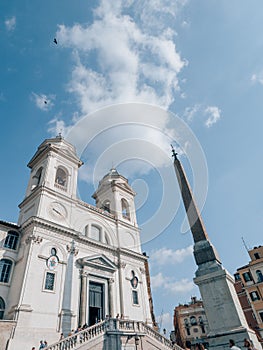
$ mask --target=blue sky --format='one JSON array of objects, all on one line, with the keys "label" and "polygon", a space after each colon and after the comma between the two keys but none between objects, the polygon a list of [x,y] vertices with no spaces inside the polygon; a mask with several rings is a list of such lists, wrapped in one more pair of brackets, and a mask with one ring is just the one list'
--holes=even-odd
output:
[{"label": "blue sky", "polygon": [[[81,140],[79,156],[86,162],[80,174],[79,191],[81,198],[93,204],[91,196],[99,178],[113,165],[130,180],[138,194],[138,218],[147,238],[143,248],[150,256],[154,305],[157,316],[163,313],[163,325],[169,328],[174,306],[189,301],[191,295],[199,295],[192,282],[196,268],[191,252],[192,238],[182,225],[185,215],[179,200],[177,184],[170,172],[169,141],[179,146],[180,158],[197,193],[197,200],[204,205],[202,215],[211,240],[218,250],[224,265],[231,273],[249,261],[241,236],[249,247],[262,244],[262,146],[263,42],[262,1],[256,1],[161,0],[102,1],[68,1],[14,1],[0,3],[0,42],[1,46],[0,85],[1,135],[1,219],[16,222],[18,215],[17,205],[23,200],[29,174],[26,165],[40,143],[46,138],[57,135],[60,130],[65,137],[71,135],[76,143]],[[127,111],[132,104],[140,104],[140,113],[133,118]],[[155,218],[169,227],[154,232]],[[76,136],[81,121],[85,121],[85,128]],[[87,133],[95,136],[87,141]],[[120,104],[116,111],[110,106]],[[52,43],[55,36],[59,45]],[[195,143],[195,136],[201,145]],[[172,212],[172,219],[166,214]],[[163,191],[170,194],[166,198]]]}]

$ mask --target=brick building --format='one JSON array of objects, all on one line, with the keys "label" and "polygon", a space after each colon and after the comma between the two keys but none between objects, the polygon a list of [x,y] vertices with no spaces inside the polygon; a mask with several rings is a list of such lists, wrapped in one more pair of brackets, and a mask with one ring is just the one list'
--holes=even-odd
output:
[{"label": "brick building", "polygon": [[174,310],[174,327],[175,331],[176,343],[184,348],[186,340],[191,341],[191,344],[202,343],[206,346],[208,345],[206,339],[208,331],[208,324],[202,300],[198,300],[196,297],[192,297],[190,303],[182,305],[178,305]]},{"label": "brick building", "polygon": [[248,250],[249,255],[251,259],[248,264],[237,269],[237,271],[234,276],[235,276],[235,288],[239,298],[239,300],[249,325],[256,333],[262,345],[263,343],[263,246],[259,246],[252,249]]}]

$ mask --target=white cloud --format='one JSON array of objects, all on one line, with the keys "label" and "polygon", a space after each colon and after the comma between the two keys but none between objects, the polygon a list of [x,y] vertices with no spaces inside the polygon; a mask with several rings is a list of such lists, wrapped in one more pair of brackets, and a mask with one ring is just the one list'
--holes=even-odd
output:
[{"label": "white cloud", "polygon": [[181,24],[182,27],[185,28],[189,27],[190,25],[191,24],[187,21],[185,20],[183,20]]},{"label": "white cloud", "polygon": [[169,277],[164,276],[161,272],[156,275],[151,277],[151,284],[153,289],[156,288],[161,288],[171,293],[186,293],[194,289],[195,287],[194,282],[189,280],[185,278],[184,278],[178,281],[174,281]]},{"label": "white cloud", "polygon": [[151,276],[151,287],[154,288],[158,288],[164,285],[165,282],[167,282],[167,278],[163,276],[163,275],[161,272],[154,276]]},{"label": "white cloud", "polygon": [[49,132],[53,135],[51,136],[56,136],[60,134],[64,137],[67,134],[68,130],[66,126],[64,121],[60,118],[59,117],[55,117],[47,124],[49,125],[48,132]]},{"label": "white cloud", "polygon": [[195,288],[195,286],[193,282],[185,278],[186,279],[179,280],[181,281],[170,282],[165,285],[165,288],[172,292],[183,293],[189,292]]},{"label": "white cloud", "polygon": [[141,26],[145,32],[158,33],[163,32],[166,28],[168,23],[175,20],[181,8],[185,6],[188,0],[143,0],[132,0],[133,8],[137,18],[140,20]]},{"label": "white cloud", "polygon": [[256,74],[253,74],[251,77],[251,82],[254,83],[258,83],[262,85],[263,85],[263,71],[260,72]]},{"label": "white cloud", "polygon": [[[72,70],[72,77],[68,85],[68,91],[75,96],[79,109],[79,116],[92,121],[92,113],[105,106],[109,106],[120,103],[145,103],[159,106],[167,110],[174,100],[176,93],[180,96],[180,89],[178,79],[178,75],[187,63],[180,57],[173,39],[174,33],[172,28],[176,14],[186,1],[182,0],[158,0],[154,2],[147,0],[142,1],[132,0],[125,2],[118,0],[112,2],[101,0],[98,6],[93,12],[93,22],[88,25],[76,24],[72,26],[59,25],[56,35],[61,47],[70,49],[73,55],[74,64]],[[138,131],[138,126],[131,126],[123,132],[105,132],[103,140],[96,149],[103,144],[102,151],[123,140],[141,138],[150,143],[155,140],[154,144],[170,155],[169,139],[167,135],[174,135],[174,130],[167,128],[171,116],[160,117],[155,125],[158,130],[142,128]],[[164,161],[163,153],[150,151],[155,166],[162,166],[168,162],[168,158]],[[159,31],[147,31],[146,24],[150,19],[152,23],[159,23]],[[83,128],[78,130],[77,140],[87,138],[87,131]],[[57,131],[62,125],[55,126],[56,122],[60,123],[60,118],[53,118],[51,132]],[[76,126],[77,122],[76,117],[70,125],[64,126],[66,132]],[[92,174],[82,171],[83,178],[90,182]],[[140,168],[140,173],[150,170],[148,164],[144,169]],[[116,149],[115,153],[111,152],[117,159],[120,152]],[[124,119],[123,115],[119,115],[118,124]],[[133,149],[133,156],[141,144]],[[139,118],[142,123],[145,119],[143,114]],[[92,129],[93,122],[89,122],[89,129]],[[134,173],[139,169],[130,168]],[[97,133],[93,129],[93,134],[97,138]],[[133,115],[129,120],[136,120]],[[109,159],[116,164],[115,159]],[[110,117],[105,115],[104,119]],[[96,119],[97,124],[101,123]]]},{"label": "white cloud", "polygon": [[15,30],[16,24],[16,17],[14,16],[10,18],[5,21],[6,30],[8,31],[12,31]]},{"label": "white cloud", "polygon": [[[70,134],[63,135],[76,146],[79,155],[90,166],[81,171],[81,178],[94,183],[110,169],[112,162],[122,172],[118,165],[127,164],[125,176],[132,179],[139,174],[148,174],[150,170],[159,172],[164,186],[163,200],[158,208],[164,208],[168,190],[166,190],[167,177],[175,176],[172,165],[170,144],[175,140],[179,148],[183,149],[186,139],[191,145],[186,152],[190,162],[197,160],[196,165],[200,170],[200,164],[204,165],[206,179],[207,168],[203,161],[204,156],[194,135],[180,118],[166,112],[176,97],[180,98],[179,74],[187,63],[182,59],[173,40],[174,17],[179,6],[183,6],[186,1],[176,1],[158,0],[158,6],[149,1],[133,1],[125,2],[117,0],[113,2],[101,1],[94,13],[93,20],[86,25],[76,24],[72,26],[59,25],[56,35],[61,47],[73,54],[73,64],[71,80],[68,84],[68,91],[76,97],[80,119],[72,121],[70,125],[63,125],[64,130]],[[148,4],[156,8],[149,12],[149,16],[155,15],[155,22],[162,22],[161,30],[148,32],[145,28],[146,17],[141,20],[139,7]],[[56,132],[61,128],[61,118],[54,118],[50,132]],[[175,211],[175,207],[166,208],[172,217]],[[143,165],[136,160],[145,161]],[[144,16],[147,16],[146,6]],[[60,123],[57,127],[56,122]]]},{"label": "white cloud", "polygon": [[209,128],[214,124],[218,122],[218,121],[221,117],[221,111],[218,107],[214,106],[205,106],[201,104],[195,104],[194,106],[186,107],[182,115],[182,116],[187,123],[190,123],[194,121],[194,119],[200,119],[201,116],[206,118],[204,125],[208,128]]},{"label": "white cloud", "polygon": [[[195,158],[199,158],[196,153],[198,149],[198,145],[192,135],[188,132],[187,125],[179,118],[157,107],[145,104],[139,104],[118,104],[98,111],[83,118],[71,128],[67,126],[66,129],[70,133],[64,135],[68,140],[76,146],[79,155],[85,160],[85,150],[88,150],[87,154],[89,167],[81,169],[81,178],[89,182],[96,181],[102,177],[111,167],[112,163],[122,172],[125,167],[123,175],[131,178],[135,175],[147,174],[151,170],[166,167],[171,167],[171,175],[175,176],[171,160],[171,151],[170,144],[175,140],[182,149],[177,148],[176,151],[181,154],[182,150],[190,156],[190,152],[195,152]],[[197,147],[184,149],[186,140]],[[126,164],[124,162],[131,160],[133,161]],[[118,168],[121,164],[122,169]]]},{"label": "white cloud", "polygon": [[[61,46],[74,50],[75,64],[72,73],[72,79],[69,85],[69,91],[75,94],[79,102],[82,113],[88,113],[106,105],[129,102],[142,102],[154,104],[167,108],[174,100],[175,92],[179,90],[178,75],[186,63],[181,58],[172,39],[172,30],[168,23],[160,21],[159,14],[174,16],[179,5],[183,6],[184,1],[174,1],[170,2],[163,0],[159,0],[158,5],[147,1],[142,2],[134,1],[125,4],[121,1],[110,2],[101,0],[99,7],[94,11],[94,22],[88,26],[76,24],[71,27],[60,25],[57,34]],[[155,22],[163,22],[162,30],[150,35],[145,29],[144,25],[150,17]],[[91,55],[96,58],[96,64],[91,69],[90,62]],[[138,11],[142,4],[144,10]],[[129,15],[126,11],[129,6]]]},{"label": "white cloud", "polygon": [[208,106],[204,111],[207,116],[208,114],[208,117],[206,121],[205,120],[205,125],[208,129],[209,128],[214,124],[218,122],[221,117],[221,111],[218,107],[214,106]]},{"label": "white cloud", "polygon": [[53,102],[55,99],[55,95],[54,95],[37,94],[33,92],[32,91],[31,98],[34,102],[37,108],[38,108],[43,111],[50,111],[54,104]]},{"label": "white cloud", "polygon": [[[185,64],[177,52],[168,29],[155,36],[145,33],[139,24],[135,23],[131,15],[125,14],[125,7],[122,2],[118,1],[111,3],[107,1],[101,1],[100,6],[96,9],[93,23],[87,27],[77,24],[71,27],[61,25],[56,36],[59,40],[61,46],[71,48],[74,52],[75,63],[72,73],[72,77],[67,89],[76,96],[82,116],[103,107],[118,103],[136,102],[157,105],[167,108],[173,102],[175,93],[179,88],[177,76]],[[169,143],[165,137],[152,128],[145,129],[138,132],[138,126],[134,128],[131,124],[128,130],[120,134],[120,131],[113,141],[109,133],[105,133],[103,141],[107,146],[109,140],[116,144],[119,136],[126,140],[130,138],[139,138],[141,134],[144,139],[150,142],[155,139],[155,145],[162,145],[162,149],[166,149],[168,155],[170,152]],[[166,116],[155,125],[162,132],[166,130],[169,118]],[[96,64],[90,67],[90,60],[91,54]],[[159,153],[158,157],[163,165],[163,157]],[[124,119],[123,115],[119,115],[119,123]],[[146,120],[142,114],[141,121]],[[91,178],[86,172],[87,179]],[[84,132],[83,128],[78,133]],[[134,116],[129,120],[135,120]],[[135,7],[135,2],[131,3]]]},{"label": "white cloud", "polygon": [[171,264],[181,263],[187,258],[193,255],[193,246],[191,245],[186,248],[175,250],[170,249],[166,248],[161,248],[157,250],[151,252],[150,255],[151,263],[158,265],[162,265]]},{"label": "white cloud", "polygon": [[200,104],[196,104],[192,107],[186,107],[183,114],[183,118],[189,123],[189,122],[193,121],[194,118],[196,114],[200,111],[201,107],[201,105]]},{"label": "white cloud", "polygon": [[162,313],[162,314],[157,316],[156,319],[160,328],[160,331],[163,335],[163,331],[165,328],[166,332],[166,336],[169,337],[169,332],[174,328],[173,325],[173,319],[171,314],[167,312],[168,313]]}]

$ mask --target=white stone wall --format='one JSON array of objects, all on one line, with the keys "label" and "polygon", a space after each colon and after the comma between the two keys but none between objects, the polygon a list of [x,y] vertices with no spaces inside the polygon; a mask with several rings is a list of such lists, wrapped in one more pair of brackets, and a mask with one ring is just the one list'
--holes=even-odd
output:
[{"label": "white stone wall", "polygon": [[[103,193],[102,198],[98,198],[97,203],[106,198],[110,200],[117,215],[108,214],[97,208],[81,201],[76,198],[77,174],[80,163],[74,152],[73,148],[61,139],[54,139],[43,143],[41,147],[48,146],[46,150],[39,149],[29,164],[32,169],[25,198],[20,207],[21,211],[19,219],[21,238],[19,250],[15,252],[5,252],[16,263],[10,285],[0,285],[0,292],[7,302],[6,318],[13,319],[17,321],[14,337],[10,343],[10,350],[20,347],[26,348],[38,344],[40,340],[46,340],[50,343],[58,341],[63,322],[71,323],[69,328],[76,329],[79,322],[79,317],[81,284],[80,273],[82,268],[87,276],[87,301],[86,310],[88,322],[88,291],[89,281],[102,283],[104,287],[105,315],[109,313],[109,279],[112,283],[112,317],[123,314],[124,317],[150,323],[150,312],[144,266],[145,257],[141,254],[140,235],[137,225],[134,204],[134,194],[124,178],[120,176],[119,180],[123,187],[116,185],[113,192],[111,185]],[[58,167],[63,167],[67,174],[67,190],[55,185],[55,178]],[[55,273],[55,290],[49,291],[44,288],[46,272]],[[55,248],[58,259],[58,265],[51,271],[47,264],[52,248]],[[130,221],[121,215],[121,198],[126,199],[129,204]],[[90,236],[92,224],[99,228],[101,241],[92,240]],[[44,168],[38,186],[32,188],[34,177],[40,167]],[[131,282],[132,274],[132,270],[139,281],[137,288],[132,288]],[[132,289],[138,293],[138,305],[134,305],[132,299]],[[69,249],[73,240],[75,245],[74,254],[70,255]],[[6,232],[5,227],[0,233],[2,240]],[[69,317],[65,316],[68,310],[72,314]],[[72,266],[72,273],[68,272]],[[49,148],[49,143],[54,146]]]}]

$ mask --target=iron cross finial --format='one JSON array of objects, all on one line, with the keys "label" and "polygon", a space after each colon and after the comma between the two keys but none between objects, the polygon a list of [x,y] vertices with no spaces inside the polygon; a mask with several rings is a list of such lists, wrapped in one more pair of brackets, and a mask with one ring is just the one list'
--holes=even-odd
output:
[{"label": "iron cross finial", "polygon": [[172,157],[175,159],[177,159],[177,154],[179,153],[176,153],[174,148],[172,144],[171,143],[172,153]]}]

